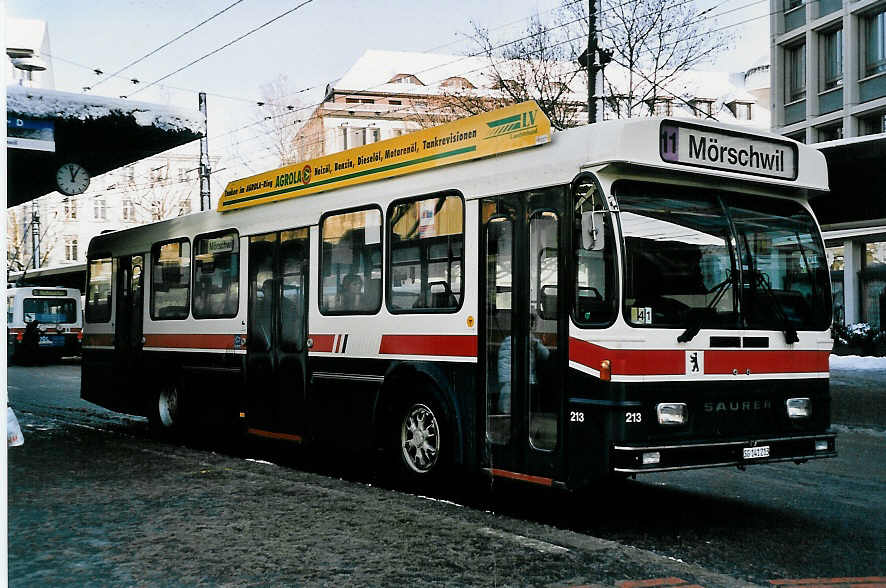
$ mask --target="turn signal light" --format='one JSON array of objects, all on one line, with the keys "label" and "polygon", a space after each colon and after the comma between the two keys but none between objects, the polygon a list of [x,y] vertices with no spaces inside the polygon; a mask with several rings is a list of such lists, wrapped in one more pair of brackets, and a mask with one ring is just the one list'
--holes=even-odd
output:
[{"label": "turn signal light", "polygon": [[611,381],[611,363],[609,359],[601,361],[600,372],[600,379],[604,381]]}]

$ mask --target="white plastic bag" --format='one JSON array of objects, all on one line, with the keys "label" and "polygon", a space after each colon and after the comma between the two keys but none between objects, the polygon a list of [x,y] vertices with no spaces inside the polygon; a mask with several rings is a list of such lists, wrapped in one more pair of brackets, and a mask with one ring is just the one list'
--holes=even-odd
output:
[{"label": "white plastic bag", "polygon": [[20,426],[12,408],[7,405],[7,435],[8,447],[19,446],[24,445],[24,438]]}]

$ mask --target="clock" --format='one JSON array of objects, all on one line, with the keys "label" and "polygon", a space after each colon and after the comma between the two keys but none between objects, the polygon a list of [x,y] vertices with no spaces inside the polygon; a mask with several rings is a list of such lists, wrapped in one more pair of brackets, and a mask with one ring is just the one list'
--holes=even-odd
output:
[{"label": "clock", "polygon": [[59,191],[70,196],[83,193],[88,187],[90,183],[90,177],[88,172],[80,165],[76,163],[66,163],[60,166],[56,174],[56,181]]}]

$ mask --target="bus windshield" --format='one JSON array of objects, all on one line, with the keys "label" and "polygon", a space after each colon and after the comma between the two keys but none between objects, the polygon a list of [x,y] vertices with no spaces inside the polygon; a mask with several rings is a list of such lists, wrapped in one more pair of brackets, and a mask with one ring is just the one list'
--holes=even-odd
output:
[{"label": "bus windshield", "polygon": [[787,337],[798,330],[824,330],[830,325],[830,286],[824,250],[812,216],[797,202],[715,190],[623,181],[615,184],[613,190],[618,200],[626,255],[625,298],[625,317],[631,325],[683,328],[689,333],[703,327],[731,329],[768,329],[784,331]]},{"label": "bus windshield", "polygon": [[25,322],[31,322],[36,320],[40,323],[73,323],[77,321],[77,313],[75,300],[62,298],[25,298],[23,301],[23,313]]}]

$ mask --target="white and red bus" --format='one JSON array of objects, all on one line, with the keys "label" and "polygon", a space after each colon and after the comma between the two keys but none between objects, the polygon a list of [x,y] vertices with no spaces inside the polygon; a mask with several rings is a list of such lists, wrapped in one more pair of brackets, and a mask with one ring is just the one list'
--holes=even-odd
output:
[{"label": "white and red bus", "polygon": [[384,449],[405,475],[425,480],[452,465],[549,486],[578,488],[602,477],[691,468],[805,460],[836,456],[835,435],[829,431],[830,283],[821,234],[807,199],[827,190],[826,164],[820,152],[777,136],[720,125],[669,119],[612,121],[555,133],[532,102],[232,182],[224,191],[218,209],[95,237],[89,247],[82,397],[110,409],[148,416],[162,428],[183,428],[198,420],[237,421],[248,434],[351,450]]},{"label": "white and red bus", "polygon": [[15,360],[45,357],[54,358],[79,354],[83,335],[81,296],[80,291],[72,288],[56,287],[22,286],[7,288],[7,335],[8,357]]}]

